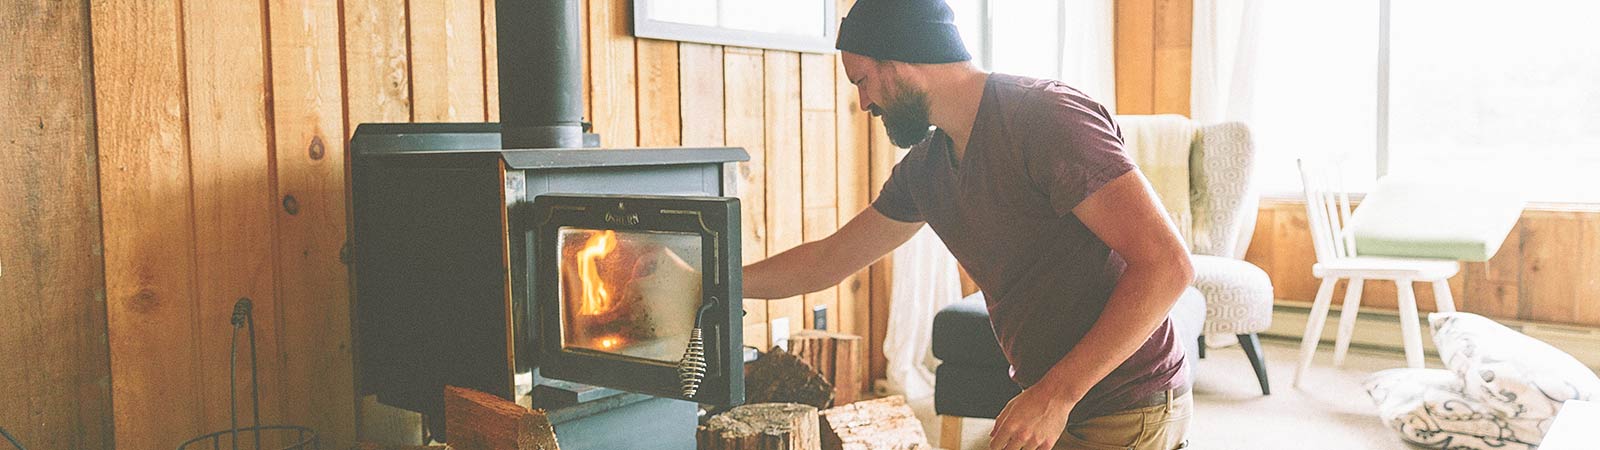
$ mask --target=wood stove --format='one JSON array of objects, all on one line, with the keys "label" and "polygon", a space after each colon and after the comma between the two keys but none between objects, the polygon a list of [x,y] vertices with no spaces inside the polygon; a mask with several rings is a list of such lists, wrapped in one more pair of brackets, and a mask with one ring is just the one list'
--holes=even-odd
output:
[{"label": "wood stove", "polygon": [[436,436],[445,437],[442,392],[445,384],[470,388],[549,410],[563,449],[692,449],[700,405],[731,406],[743,402],[739,220],[735,170],[749,156],[739,148],[599,149],[598,137],[583,130],[578,32],[579,0],[496,0],[501,123],[447,124],[360,124],[351,141],[352,220],[350,261],[355,301],[358,392],[377,395],[379,402],[423,413]]}]

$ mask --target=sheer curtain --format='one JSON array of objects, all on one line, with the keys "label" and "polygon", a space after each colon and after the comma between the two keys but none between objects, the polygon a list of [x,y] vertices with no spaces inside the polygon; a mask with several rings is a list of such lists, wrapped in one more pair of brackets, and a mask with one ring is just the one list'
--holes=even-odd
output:
[{"label": "sheer curtain", "polygon": [[1203,123],[1249,120],[1254,102],[1254,76],[1256,72],[1257,46],[1260,26],[1261,2],[1257,0],[1194,0],[1194,16],[1192,50],[1191,118]]},{"label": "sheer curtain", "polygon": [[[1086,93],[1109,108],[1115,110],[1114,37],[1114,0],[948,0],[972,56],[987,70],[1035,77],[1058,79]],[[883,348],[887,361],[885,390],[914,400],[932,395],[935,366],[939,363],[931,354],[932,319],[938,310],[961,298],[961,289],[955,260],[931,229],[925,228],[893,253],[893,275],[890,315]]]}]

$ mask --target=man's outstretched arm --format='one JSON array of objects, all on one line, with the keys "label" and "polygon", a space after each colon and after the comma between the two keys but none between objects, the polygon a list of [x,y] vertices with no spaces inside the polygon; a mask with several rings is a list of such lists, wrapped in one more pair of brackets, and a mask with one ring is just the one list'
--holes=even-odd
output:
[{"label": "man's outstretched arm", "polygon": [[1071,210],[1088,228],[1126,261],[1126,267],[1101,315],[1082,340],[1039,381],[1013,400],[997,418],[993,448],[1014,449],[1050,448],[1063,431],[1070,411],[1092,387],[1139,349],[1164,319],[1194,276],[1185,244],[1140,172],[1132,170],[1111,181]]},{"label": "man's outstretched arm", "polygon": [[744,267],[742,280],[745,298],[780,299],[817,291],[840,283],[843,279],[869,265],[908,240],[923,226],[922,222],[901,222],[888,218],[870,206],[833,234],[821,240],[806,243]]}]

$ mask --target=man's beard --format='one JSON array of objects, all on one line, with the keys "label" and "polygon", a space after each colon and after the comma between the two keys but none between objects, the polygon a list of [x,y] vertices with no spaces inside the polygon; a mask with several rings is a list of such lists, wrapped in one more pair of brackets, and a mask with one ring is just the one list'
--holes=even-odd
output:
[{"label": "man's beard", "polygon": [[902,148],[908,148],[923,141],[931,132],[931,123],[929,117],[929,107],[926,93],[902,84],[898,97],[885,104],[883,110],[879,111],[887,134],[892,144]]}]

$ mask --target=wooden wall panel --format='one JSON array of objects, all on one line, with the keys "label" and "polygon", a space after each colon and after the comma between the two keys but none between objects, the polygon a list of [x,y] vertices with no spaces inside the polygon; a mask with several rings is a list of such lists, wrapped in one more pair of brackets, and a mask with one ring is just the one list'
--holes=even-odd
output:
[{"label": "wooden wall panel", "polygon": [[1115,73],[1117,89],[1117,109],[1119,114],[1189,114],[1192,42],[1193,0],[1121,0],[1115,4]]},{"label": "wooden wall panel", "polygon": [[[837,188],[838,192],[837,223],[841,227],[868,207],[870,194],[874,189],[870,182],[870,156],[869,117],[861,108],[856,89],[850,82],[837,56],[831,56],[834,68],[837,151]],[[870,269],[865,269],[846,278],[839,287],[839,310],[836,330],[865,338],[870,335]],[[838,11],[848,11],[852,2],[841,0]]]},{"label": "wooden wall panel", "polygon": [[[867,346],[869,359],[868,369],[871,380],[884,379],[886,371],[886,361],[883,351],[883,344],[886,336],[889,307],[892,297],[893,256],[887,256],[871,266],[870,287],[871,304],[869,317],[870,322]],[[893,145],[887,135],[881,120],[871,120],[869,124],[870,152],[870,170],[871,198],[876,200],[881,191],[883,185],[888,179],[894,166],[905,153]]]},{"label": "wooden wall panel", "polygon": [[386,123],[407,122],[411,121],[411,87],[408,40],[407,0],[347,0],[344,5],[346,98],[349,112],[347,132],[353,135],[355,126],[364,123]]},{"label": "wooden wall panel", "polygon": [[663,147],[678,146],[681,141],[681,121],[679,91],[679,42],[648,39],[636,39],[638,72],[638,105],[639,145],[643,147]]},{"label": "wooden wall panel", "polygon": [[637,97],[637,72],[635,64],[635,39],[630,35],[631,0],[589,0],[587,22],[588,51],[587,60],[591,85],[588,98],[590,107],[588,116],[600,138],[602,147],[633,147],[639,144]]},{"label": "wooden wall panel", "polygon": [[[767,50],[764,57],[765,73],[765,120],[767,255],[773,255],[803,243],[803,221],[801,112],[802,108],[800,70],[800,57],[797,53]],[[791,332],[801,330],[806,322],[802,297],[768,301],[768,321],[787,317]]]},{"label": "wooden wall panel", "polygon": [[482,0],[409,0],[410,50],[414,106],[413,119],[418,122],[481,122],[485,118],[484,65],[484,48],[482,28]]},{"label": "wooden wall panel", "polygon": [[[750,264],[765,258],[767,254],[766,183],[766,128],[764,102],[765,90],[765,70],[764,55],[760,50],[732,47],[724,49],[723,57],[725,141],[726,145],[744,148],[750,156],[750,161],[740,164],[738,194],[741,200],[742,230],[742,256],[744,264]],[[769,300],[745,299],[745,344],[764,350],[771,347],[767,324]],[[686,126],[693,121],[685,121]]]},{"label": "wooden wall panel", "polygon": [[[272,0],[268,5],[270,41],[276,188],[276,237],[280,326],[286,421],[316,429],[323,446],[343,449],[354,444],[356,413],[351,342],[351,306],[346,268],[339,260],[346,233],[345,106],[342,86],[341,27],[338,4],[309,0]],[[481,106],[465,110],[480,115]]]},{"label": "wooden wall panel", "polygon": [[[260,2],[183,2],[185,65],[187,77],[190,166],[193,195],[197,318],[200,377],[197,387],[202,405],[204,431],[222,430],[230,427],[230,410],[226,407],[230,392],[250,393],[249,377],[242,376],[230,387],[228,364],[234,330],[229,324],[237,299],[251,298],[257,336],[278,336],[275,266],[273,262],[274,217],[270,143],[266,87],[265,13]],[[258,358],[260,395],[267,403],[260,406],[263,423],[284,423],[279,393],[285,383],[280,358]],[[279,339],[257,339],[257,351],[264,355],[279,355]],[[249,351],[247,341],[237,347],[240,352]]]},{"label": "wooden wall panel", "polygon": [[483,44],[482,49],[485,120],[491,122],[498,122],[500,115],[499,109],[498,68],[497,16],[495,10],[495,0],[482,0],[483,13],[482,34]]},{"label": "wooden wall panel", "polygon": [[[800,55],[801,137],[801,169],[802,239],[808,242],[826,238],[838,229],[838,184],[837,168],[838,156],[836,132],[837,118],[835,112],[834,55],[804,53]],[[838,289],[835,285],[804,296],[803,300],[805,329],[815,329],[815,309],[824,308],[827,327],[838,330]]]},{"label": "wooden wall panel", "polygon": [[116,444],[120,448],[174,448],[186,438],[202,432],[203,406],[197,386],[201,386],[195,287],[197,277],[187,137],[182,26],[178,2],[105,1],[92,3],[97,138],[99,162],[107,296],[106,300]]},{"label": "wooden wall panel", "polygon": [[[1600,296],[1600,277],[1593,276],[1600,268],[1600,253],[1592,250],[1600,246],[1600,210],[1554,210],[1535,206],[1525,211],[1497,253],[1487,263],[1464,263],[1460,273],[1449,281],[1457,309],[1495,318],[1600,327],[1600,314],[1592,301]],[[1303,202],[1270,200],[1263,202],[1254,238],[1245,259],[1263,268],[1273,280],[1277,299],[1308,302],[1314,298],[1317,281],[1309,272],[1315,258],[1307,229]],[[1395,310],[1397,306],[1395,285],[1388,282],[1368,282],[1363,292],[1362,308]],[[1419,283],[1414,285],[1420,312],[1436,311],[1431,285]],[[1344,289],[1342,282],[1335,292],[1336,302],[1341,301]]]},{"label": "wooden wall panel", "polygon": [[[0,190],[0,286],[0,352],[7,360],[0,367],[0,425],[25,445],[38,449],[103,449],[112,447],[112,412],[102,248],[89,42],[88,1],[63,1],[0,9],[0,61],[0,98],[8,105],[0,111]],[[126,131],[130,118],[125,110],[112,112],[115,122]],[[130,59],[112,60],[118,70],[128,70]],[[131,147],[125,134],[118,136],[123,153]],[[129,94],[123,85],[118,95]]]},{"label": "wooden wall panel", "polygon": [[679,43],[678,71],[681,89],[678,95],[681,120],[681,141],[684,146],[725,146],[725,124],[726,116],[724,106],[724,49],[720,46],[690,43]]}]

